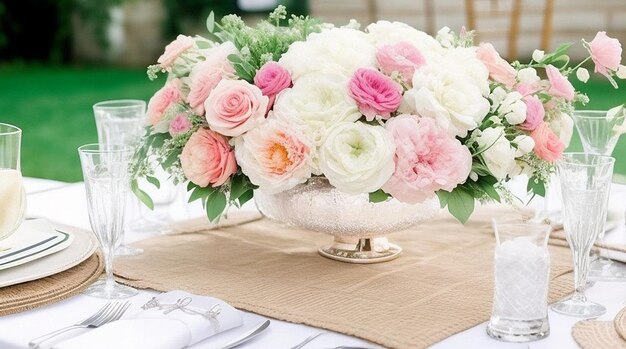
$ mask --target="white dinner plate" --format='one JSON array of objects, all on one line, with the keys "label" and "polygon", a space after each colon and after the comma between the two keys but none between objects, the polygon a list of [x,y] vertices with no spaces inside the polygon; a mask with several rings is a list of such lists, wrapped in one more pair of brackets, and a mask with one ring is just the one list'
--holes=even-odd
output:
[{"label": "white dinner plate", "polygon": [[72,243],[66,248],[57,252],[21,265],[0,271],[0,287],[8,286],[38,279],[59,273],[77,265],[85,260],[95,252],[98,246],[98,242],[93,234],[79,229],[61,226],[54,228],[61,233],[68,233],[74,237]]}]

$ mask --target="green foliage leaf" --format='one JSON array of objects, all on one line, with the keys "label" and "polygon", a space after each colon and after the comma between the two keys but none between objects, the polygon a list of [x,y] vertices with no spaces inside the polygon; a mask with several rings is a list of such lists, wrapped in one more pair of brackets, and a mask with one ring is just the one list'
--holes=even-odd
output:
[{"label": "green foliage leaf", "polygon": [[447,206],[450,196],[450,192],[442,190],[438,190],[436,193],[439,199],[440,203],[440,208],[443,208]]},{"label": "green foliage leaf", "polygon": [[231,63],[235,64],[242,63],[242,58],[237,54],[231,54],[227,56],[227,58]]},{"label": "green foliage leaf", "polygon": [[542,181],[537,178],[538,177],[532,176],[528,181],[527,187],[527,191],[540,196],[545,197],[545,191],[546,193],[545,185]]},{"label": "green foliage leaf", "polygon": [[136,180],[132,180],[131,183],[131,190],[143,204],[152,210],[154,209],[154,205],[153,201],[149,195],[144,191],[140,189]]},{"label": "green foliage leaf", "polygon": [[187,191],[191,191],[193,189],[197,187],[197,185],[190,181],[189,181],[187,185]]},{"label": "green foliage leaf", "polygon": [[472,165],[472,171],[476,173],[477,175],[482,176],[487,176],[491,175],[491,173],[486,165],[483,164],[479,162],[474,162]]},{"label": "green foliage leaf", "polygon": [[150,176],[146,176],[146,179],[147,181],[158,189],[160,189],[160,182],[156,177]]},{"label": "green foliage leaf", "polygon": [[197,185],[189,197],[188,202],[190,203],[199,199],[203,199],[203,201],[215,191],[216,189],[209,186],[207,187],[198,187]]},{"label": "green foliage leaf", "polygon": [[250,190],[254,189],[255,187],[250,181],[248,177],[241,173],[239,173],[234,175],[231,179],[230,188],[230,201],[236,201],[242,195]]},{"label": "green foliage leaf", "polygon": [[493,184],[489,184],[489,183],[483,181],[482,183],[481,181],[481,187],[486,194],[495,201],[500,202],[501,199]]},{"label": "green foliage leaf", "polygon": [[179,152],[173,151],[175,152],[170,153],[166,159],[165,159],[161,165],[163,169],[166,169],[173,165],[178,159],[179,157]]},{"label": "green foliage leaf", "polygon": [[215,15],[213,11],[211,11],[207,19],[206,24],[207,30],[210,32],[208,33],[213,33],[213,32],[215,28]]},{"label": "green foliage leaf", "polygon": [[242,206],[251,199],[253,198],[254,193],[252,189],[251,189],[241,194],[238,198],[238,202],[240,207]]},{"label": "green foliage leaf", "polygon": [[447,202],[449,212],[458,220],[463,224],[465,224],[471,215],[474,209],[475,201],[474,197],[463,187],[456,187],[450,194],[449,198]]},{"label": "green foliage leaf", "polygon": [[252,78],[251,74],[246,71],[240,64],[235,64],[234,67],[237,74],[240,78],[249,82],[251,82],[253,78]]},{"label": "green foliage leaf", "polygon": [[[211,47],[211,45],[208,41],[200,40],[196,40],[196,44],[199,49],[207,49]],[[205,58],[202,56],[197,56],[196,59],[200,60],[204,60]]]},{"label": "green foliage leaf", "polygon": [[385,192],[381,189],[377,190],[377,191],[369,193],[369,202],[374,203],[383,202],[387,200],[390,196],[389,194]]},{"label": "green foliage leaf", "polygon": [[215,221],[221,216],[224,211],[226,207],[227,202],[226,197],[224,193],[216,189],[212,194],[208,196],[206,203],[206,208],[207,216],[211,222]]}]

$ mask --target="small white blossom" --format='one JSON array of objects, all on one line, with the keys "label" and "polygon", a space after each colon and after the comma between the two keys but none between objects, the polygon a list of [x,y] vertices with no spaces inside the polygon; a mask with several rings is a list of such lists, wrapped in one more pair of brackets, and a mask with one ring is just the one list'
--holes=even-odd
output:
[{"label": "small white blossom", "polygon": [[522,99],[522,95],[518,92],[510,92],[506,97],[500,104],[499,113],[506,119],[509,124],[514,125],[519,124],[525,121],[527,109],[526,105]]},{"label": "small white blossom", "polygon": [[626,66],[622,65],[620,65],[616,72],[617,77],[620,79],[626,79]]},{"label": "small white blossom", "polygon": [[502,87],[498,86],[493,90],[489,96],[490,101],[491,99],[492,105],[491,110],[492,112],[496,110],[497,110],[501,103],[506,97],[507,96],[507,92]]},{"label": "small white blossom", "polygon": [[478,174],[476,172],[472,171],[471,170],[469,177],[472,181],[476,182],[478,179]]},{"label": "small white blossom", "polygon": [[342,28],[354,29],[356,30],[360,29],[361,25],[358,21],[354,19],[350,19],[349,23],[341,27]]},{"label": "small white blossom", "polygon": [[531,152],[534,148],[535,144],[534,140],[529,136],[525,135],[519,135],[515,137],[515,138],[512,142],[512,143],[517,145],[516,156],[517,157],[519,157]]},{"label": "small white blossom", "polygon": [[536,83],[540,81],[540,79],[537,73],[536,69],[535,69],[531,67],[527,67],[529,68],[524,68],[519,70],[517,76],[517,77],[520,83],[531,84]]},{"label": "small white blossom", "polygon": [[579,67],[576,72],[576,76],[580,82],[586,83],[590,77],[590,75],[587,69],[583,67]]},{"label": "small white blossom", "polygon": [[445,26],[439,30],[436,36],[436,39],[440,42],[443,47],[448,48],[453,47],[454,39],[454,37],[449,27]]},{"label": "small white blossom", "polygon": [[541,62],[543,59],[545,55],[545,53],[543,50],[539,50],[537,49],[535,50],[534,50],[532,55],[532,59],[537,62]]}]

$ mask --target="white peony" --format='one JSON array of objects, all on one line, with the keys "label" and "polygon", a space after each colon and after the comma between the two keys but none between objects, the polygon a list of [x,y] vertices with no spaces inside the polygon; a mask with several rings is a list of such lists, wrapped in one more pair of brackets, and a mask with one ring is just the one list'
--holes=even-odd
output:
[{"label": "white peony", "polygon": [[527,107],[525,103],[522,99],[522,95],[518,92],[510,92],[500,104],[500,106],[498,110],[501,116],[505,118],[510,125],[516,125],[521,123],[525,121],[527,112]]},{"label": "white peony", "polygon": [[481,87],[476,85],[475,80],[458,66],[463,62],[458,62],[451,66],[439,64],[425,66],[416,71],[413,77],[413,87],[405,93],[402,104],[399,108],[400,112],[434,118],[438,123],[452,135],[465,137],[468,130],[474,129],[484,118],[490,110],[490,103],[482,94]]},{"label": "white peony", "polygon": [[552,120],[549,125],[550,129],[557,135],[566,148],[569,146],[573,132],[574,124],[572,118],[568,114],[564,113],[560,113],[560,115]]},{"label": "white peony", "polygon": [[516,164],[515,160],[516,154],[516,149],[512,147],[508,140],[504,137],[504,128],[500,127],[495,128],[488,128],[482,131],[480,136],[476,138],[480,151],[484,151],[481,155],[487,167],[493,176],[499,180],[505,179],[507,175],[511,174],[515,169]]},{"label": "white peony", "polygon": [[360,118],[361,114],[355,101],[349,96],[347,87],[348,81],[339,74],[322,71],[318,74],[305,76],[295,82],[292,88],[285,90],[278,95],[274,103],[272,115],[277,118],[292,123],[304,132],[307,137],[313,141],[315,145],[319,146],[327,130],[332,126],[341,122],[354,122]]},{"label": "white peony", "polygon": [[315,149],[309,140],[296,128],[286,122],[274,119],[267,119],[265,122],[241,136],[234,139],[237,164],[242,168],[243,173],[247,175],[253,184],[270,193],[275,193],[290,189],[310,178],[313,167],[313,154]]},{"label": "white peony", "polygon": [[431,62],[436,57],[444,53],[445,50],[442,46],[436,39],[424,32],[418,30],[404,23],[399,22],[379,21],[367,26],[366,30],[369,40],[376,46],[387,44],[395,44],[402,41],[405,41],[414,45],[426,59],[427,62]]},{"label": "white peony", "polygon": [[376,50],[373,44],[369,42],[365,33],[358,30],[347,28],[331,28],[318,33],[313,33],[308,36],[306,41],[298,41],[291,44],[288,50],[281,57],[278,63],[289,71],[293,80],[296,81],[305,75],[311,73],[316,75],[322,70],[334,71],[349,79],[358,68],[367,67],[375,67],[376,61],[375,56]]},{"label": "white peony", "polygon": [[354,123],[341,123],[332,128],[326,136],[319,152],[319,166],[323,173],[332,185],[342,191],[353,194],[374,192],[379,189],[389,180],[395,169],[394,161],[395,147],[392,137],[383,127],[369,125],[359,122]]}]

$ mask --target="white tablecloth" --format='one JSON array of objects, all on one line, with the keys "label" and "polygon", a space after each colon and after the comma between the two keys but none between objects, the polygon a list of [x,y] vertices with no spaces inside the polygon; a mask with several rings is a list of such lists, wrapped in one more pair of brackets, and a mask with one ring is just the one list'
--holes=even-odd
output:
[{"label": "white tablecloth", "polygon": [[[38,335],[81,320],[102,306],[107,301],[82,295],[77,295],[67,300],[41,308],[14,315],[0,317],[0,349],[26,348],[29,340]],[[85,202],[83,183],[71,184],[45,180],[28,178],[25,183],[28,193],[28,217],[45,217],[58,222],[89,229],[89,224]],[[485,332],[485,323],[455,335],[433,346],[438,349],[477,348],[577,348],[570,334],[572,325],[580,319],[563,316],[550,311],[551,334],[547,339],[527,344],[512,344],[499,342],[488,337]],[[243,348],[289,348],[311,335],[325,330],[276,320],[272,320],[271,326],[255,340],[241,347]],[[626,283],[616,283],[598,282],[588,292],[589,298],[606,306],[609,311],[599,319],[612,320],[616,313],[626,305]],[[334,333],[327,333],[305,347],[306,349],[325,348],[341,345],[363,346],[375,348],[376,346],[356,338]],[[607,236],[609,240],[626,242],[626,229],[620,224],[620,228],[613,231]],[[135,310],[155,293],[148,291],[141,291],[139,295],[132,298]],[[257,322],[259,314],[245,313],[245,320]],[[148,236],[129,236],[129,241],[140,239]],[[192,348],[211,348],[201,343]]]}]

